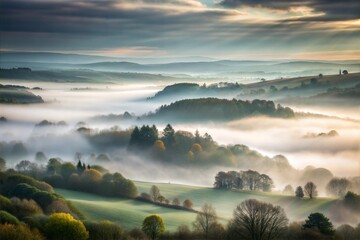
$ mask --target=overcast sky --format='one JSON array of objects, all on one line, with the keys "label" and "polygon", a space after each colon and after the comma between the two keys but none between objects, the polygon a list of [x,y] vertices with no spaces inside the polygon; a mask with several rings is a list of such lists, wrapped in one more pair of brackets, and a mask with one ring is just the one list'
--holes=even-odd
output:
[{"label": "overcast sky", "polygon": [[0,0],[0,17],[1,31],[0,46],[2,50],[31,51],[48,51],[70,53],[81,53],[114,56],[129,56],[140,57],[203,56],[219,58],[250,59],[360,59],[360,0],[339,1],[331,0],[310,0],[306,1],[280,0],[273,1],[265,0],[71,0]]}]

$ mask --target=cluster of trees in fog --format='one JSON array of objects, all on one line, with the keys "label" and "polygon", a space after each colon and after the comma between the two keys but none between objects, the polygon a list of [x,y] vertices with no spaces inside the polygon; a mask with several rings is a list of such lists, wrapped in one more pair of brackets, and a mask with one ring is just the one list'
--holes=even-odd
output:
[{"label": "cluster of trees in fog", "polygon": [[160,189],[155,185],[153,185],[150,189],[149,193],[143,192],[140,195],[137,199],[143,201],[151,202],[152,203],[165,207],[184,210],[190,211],[194,211],[196,212],[193,208],[193,204],[192,200],[188,198],[181,202],[179,198],[177,197],[173,198],[172,200],[167,198],[161,194]]},{"label": "cluster of trees in fog", "polygon": [[225,172],[221,171],[216,175],[215,180],[214,187],[218,189],[237,189],[242,190],[261,191],[268,192],[272,190],[273,184],[273,180],[269,176],[265,174],[261,174],[256,171],[252,170],[245,171],[238,171],[240,172],[233,171]]},{"label": "cluster of trees in fog", "polygon": [[[225,146],[217,144],[208,133],[201,134],[197,131],[194,133],[175,129],[168,123],[164,129],[160,130],[155,125],[149,126],[150,125],[135,126],[134,128],[122,129],[116,126],[108,129],[98,130],[87,127],[85,123],[81,124],[77,124],[75,132],[71,130],[66,134],[49,136],[54,140],[62,142],[66,142],[75,136],[88,144],[86,152],[80,153],[84,156],[80,159],[92,164],[105,164],[115,160],[119,159],[118,152],[120,150],[128,151],[129,155],[135,155],[146,161],[155,162],[167,165],[174,165],[186,167],[220,166],[244,169],[252,169],[272,176],[276,179],[286,180],[290,179],[294,181],[299,180],[299,182],[312,181],[316,183],[322,191],[325,187],[326,183],[322,183],[318,178],[328,181],[334,175],[326,169],[307,168],[302,171],[298,171],[292,167],[286,157],[279,155],[272,157],[265,156],[256,151],[252,150],[247,146],[238,144]],[[32,159],[31,154],[42,154],[34,158],[38,165],[45,164],[48,160],[46,152],[37,152],[32,145],[40,146],[42,141],[46,141],[48,135],[35,135],[27,142],[1,142],[0,147],[0,156],[4,156],[8,161],[9,165],[14,165],[14,163],[24,159]],[[47,121],[42,121],[35,129],[41,128],[44,124],[48,125]],[[58,123],[54,123],[56,127],[60,127]],[[29,165],[30,168],[36,165]]]},{"label": "cluster of trees in fog", "polygon": [[290,118],[294,117],[294,111],[287,107],[282,107],[279,103],[277,107],[273,101],[261,100],[245,101],[233,99],[232,100],[213,98],[202,98],[200,99],[188,99],[177,101],[168,105],[163,105],[153,114],[149,114],[146,118],[154,118],[162,120],[165,119],[170,119],[173,121],[228,121],[238,119],[249,116],[264,115],[273,117]]},{"label": "cluster of trees in fog", "polygon": [[224,94],[235,94],[240,91],[244,86],[243,84],[227,82],[222,82],[218,83],[215,83],[207,85],[206,84],[200,85],[196,83],[178,83],[171,85],[167,86],[162,90],[158,92],[152,97],[147,99],[152,100],[171,98],[174,97],[178,99],[183,98],[195,98],[201,96],[218,96]]},{"label": "cluster of trees in fog", "polygon": [[17,171],[48,183],[55,187],[64,188],[79,191],[88,192],[104,196],[113,197],[128,197],[132,198],[136,197],[138,193],[136,187],[132,181],[123,177],[120,173],[111,174],[107,169],[99,165],[86,165],[79,160],[78,161],[77,166],[71,162],[64,162],[60,159],[54,158],[50,158],[45,167],[29,161],[28,160],[24,160],[18,163],[15,167]]}]

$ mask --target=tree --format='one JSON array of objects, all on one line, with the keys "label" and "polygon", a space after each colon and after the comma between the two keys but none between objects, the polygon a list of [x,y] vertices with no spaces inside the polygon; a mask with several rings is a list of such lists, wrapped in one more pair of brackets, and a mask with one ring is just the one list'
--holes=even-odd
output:
[{"label": "tree", "polygon": [[165,202],[166,198],[164,196],[160,195],[157,200],[157,201],[161,203]]},{"label": "tree", "polygon": [[347,70],[343,70],[342,72],[344,75],[348,74],[348,71]]},{"label": "tree", "polygon": [[179,197],[178,199],[177,197],[173,199],[172,204],[176,206],[179,206],[180,204],[180,202]]},{"label": "tree", "polygon": [[203,151],[202,146],[198,143],[194,143],[191,147],[190,151],[194,153],[194,155],[195,159],[199,159],[199,158]]},{"label": "tree", "polygon": [[153,202],[157,202],[159,198],[159,197],[161,194],[160,195],[160,190],[156,185],[152,185],[152,186],[149,193]]},{"label": "tree", "polygon": [[288,220],[283,209],[279,206],[273,206],[272,204],[258,201],[254,199],[246,200],[237,206],[233,214],[234,218],[230,221],[229,226],[229,232],[231,236],[235,239],[245,239],[258,240],[267,239],[265,240],[279,239],[286,229],[288,222]]},{"label": "tree", "polygon": [[35,156],[35,160],[39,162],[46,162],[48,159],[46,155],[42,152],[37,152]]},{"label": "tree", "polygon": [[89,191],[94,191],[94,187],[96,189],[102,178],[102,176],[100,172],[94,169],[86,169],[82,174],[80,178],[81,182],[83,185],[84,190]]},{"label": "tree", "polygon": [[165,159],[166,148],[163,141],[161,140],[156,140],[153,147],[154,147],[154,150],[155,156],[161,159]]},{"label": "tree", "polygon": [[336,229],[336,235],[341,237],[341,239],[346,240],[351,240],[358,239],[360,238],[357,238],[355,229],[351,226],[347,224],[344,224],[340,226]]},{"label": "tree", "polygon": [[171,125],[169,124],[167,124],[165,128],[164,128],[162,133],[163,137],[162,137],[164,144],[165,142],[166,147],[172,147],[172,146],[175,142],[175,131]]},{"label": "tree", "polygon": [[317,190],[317,186],[312,182],[308,182],[304,187],[304,189],[305,195],[306,195],[311,199],[315,198],[318,194]]},{"label": "tree", "polygon": [[330,180],[326,187],[326,190],[329,195],[339,197],[344,197],[346,193],[347,193],[351,186],[351,182],[345,178],[334,178]]},{"label": "tree", "polygon": [[297,198],[303,198],[304,196],[303,188],[300,186],[299,186],[296,188],[295,195]]},{"label": "tree", "polygon": [[208,204],[205,203],[202,207],[201,211],[197,214],[196,219],[193,223],[194,228],[200,231],[202,231],[205,236],[205,239],[208,239],[210,230],[210,228],[216,224],[217,224],[217,217],[216,213],[215,208],[212,207],[212,205]]},{"label": "tree", "polygon": [[16,170],[20,172],[26,172],[31,170],[37,167],[36,166],[36,165],[28,160],[23,160],[19,162],[15,167]]},{"label": "tree", "polygon": [[132,132],[129,143],[130,146],[136,145],[138,142],[140,138],[140,131],[138,127],[136,126]]},{"label": "tree", "polygon": [[72,174],[77,172],[76,168],[72,163],[68,162],[65,163],[60,166],[60,174],[66,179],[68,179]]},{"label": "tree", "polygon": [[185,201],[184,199],[183,206],[185,208],[192,209],[193,205],[193,203],[190,199],[186,199]]},{"label": "tree", "polygon": [[273,187],[273,182],[271,178],[267,175],[265,174],[261,174],[260,177],[260,187],[262,191],[266,192],[270,192]]},{"label": "tree", "polygon": [[165,232],[165,226],[163,220],[160,216],[156,215],[150,215],[145,218],[142,225],[142,229],[145,234],[152,240],[156,240],[161,234]]},{"label": "tree", "polygon": [[5,171],[6,167],[6,161],[2,158],[0,156],[0,172]]},{"label": "tree", "polygon": [[84,173],[82,172],[86,169],[85,164],[82,163],[81,160],[78,160],[78,162],[76,166],[76,168],[79,174]]},{"label": "tree", "polygon": [[346,195],[344,197],[344,202],[345,206],[352,210],[359,211],[360,213],[360,195],[357,194],[353,192],[349,191],[348,191]]},{"label": "tree", "polygon": [[293,188],[289,183],[288,185],[287,185],[284,187],[283,194],[289,195],[293,195],[295,192]]},{"label": "tree", "polygon": [[308,216],[308,219],[305,220],[305,225],[304,223],[303,228],[308,229],[314,229],[319,230],[322,234],[329,235],[334,235],[335,230],[334,229],[332,224],[329,219],[322,214],[317,212],[318,213],[313,213]]},{"label": "tree", "polygon": [[50,158],[52,159],[49,159],[47,166],[47,171],[52,174],[58,173],[60,171],[61,163],[58,159],[54,158]]},{"label": "tree", "polygon": [[242,172],[242,178],[244,185],[244,187],[246,187],[250,190],[255,191],[259,188],[260,184],[261,177],[259,173],[257,171],[249,170],[247,171]]},{"label": "tree", "polygon": [[45,226],[45,230],[46,234],[49,239],[60,240],[66,239],[69,240],[85,240],[90,236],[86,229],[84,225],[81,221],[74,219],[70,214],[62,213],[53,213],[49,218]]}]

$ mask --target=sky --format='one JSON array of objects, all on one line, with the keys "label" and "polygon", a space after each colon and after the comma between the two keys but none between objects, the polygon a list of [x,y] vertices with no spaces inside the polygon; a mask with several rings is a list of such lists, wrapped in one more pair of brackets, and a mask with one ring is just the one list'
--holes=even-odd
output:
[{"label": "sky", "polygon": [[125,57],[162,57],[201,56],[224,59],[360,59],[360,0],[337,1],[333,0],[307,0],[303,1],[283,0],[270,1],[266,0],[48,0],[0,0],[0,45],[1,51],[37,51],[86,54]]}]

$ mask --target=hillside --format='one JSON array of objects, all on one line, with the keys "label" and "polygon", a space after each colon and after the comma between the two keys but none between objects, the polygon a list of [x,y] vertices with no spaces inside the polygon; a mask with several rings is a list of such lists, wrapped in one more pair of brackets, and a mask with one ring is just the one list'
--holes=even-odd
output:
[{"label": "hillside", "polygon": [[[311,200],[306,199],[298,200],[291,196],[286,196],[268,193],[241,191],[231,191],[217,190],[210,188],[161,183],[155,184],[160,188],[161,194],[171,200],[175,197],[179,198],[181,202],[188,198],[193,201],[195,210],[199,210],[203,203],[210,203],[216,208],[217,212],[223,223],[232,217],[232,213],[237,204],[247,199],[254,198],[282,206],[286,212],[291,221],[300,220],[304,220],[310,213],[318,211],[328,215],[335,201],[334,199],[322,198]],[[164,208],[156,205],[135,200],[99,197],[95,195],[60,189],[55,189],[59,194],[72,201],[76,207],[83,211],[90,220],[108,220],[117,222],[127,228],[140,227],[142,221],[146,215],[155,213],[161,215],[165,220],[168,230],[175,230],[179,225],[184,224],[191,226],[191,222],[195,220],[195,213],[168,208]],[[149,192],[150,187],[155,183],[135,182],[140,192]]]},{"label": "hillside", "polygon": [[298,77],[294,78],[289,78],[277,79],[263,82],[259,82],[245,85],[248,89],[265,88],[269,88],[270,86],[274,86],[278,88],[286,87],[291,88],[300,86],[302,83],[309,84],[312,78],[316,78],[319,84],[324,84],[331,85],[331,87],[344,87],[351,86],[355,85],[360,82],[360,74],[359,72],[353,73],[338,75],[339,74],[331,75],[325,75],[321,77],[315,76]]},{"label": "hillside", "polygon": [[152,204],[140,201],[126,199],[101,197],[96,195],[62,189],[56,189],[56,192],[73,202],[75,206],[85,213],[86,217],[90,220],[100,221],[105,220],[116,222],[129,229],[137,227],[141,227],[141,223],[146,216],[152,214],[160,214],[165,220],[167,229],[171,231],[176,229],[179,225],[191,223],[195,218],[195,213],[186,211],[167,208],[162,207]]},{"label": "hillside", "polygon": [[166,81],[175,80],[176,78],[169,77],[158,74],[137,73],[123,72],[104,72],[89,70],[82,69],[60,70],[33,70],[29,68],[13,68],[11,69],[0,69],[0,79],[7,79],[26,80],[30,81],[36,79],[37,81],[52,82],[84,82],[105,83],[109,83],[125,81],[138,81],[142,82],[157,81]]},{"label": "hillside", "polygon": [[233,99],[232,100],[213,98],[201,98],[199,99],[188,99],[177,101],[168,105],[164,105],[157,109],[156,112],[145,117],[151,119],[156,119],[162,121],[206,121],[229,121],[255,115],[263,115],[272,117],[289,118],[295,117],[292,109],[278,105],[277,107],[274,102],[263,100],[245,101]]},{"label": "hillside", "polygon": [[4,85],[0,84],[0,103],[12,103],[10,104],[16,103],[20,104],[27,103],[40,103],[44,102],[42,98],[42,97],[36,95],[31,92],[26,88],[21,86],[9,85]]}]

